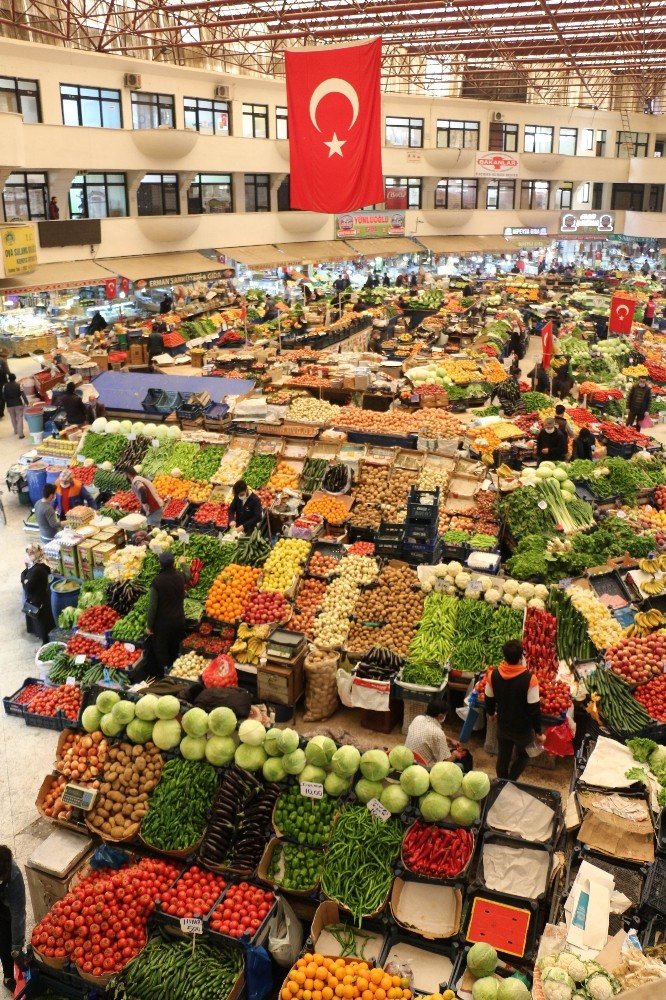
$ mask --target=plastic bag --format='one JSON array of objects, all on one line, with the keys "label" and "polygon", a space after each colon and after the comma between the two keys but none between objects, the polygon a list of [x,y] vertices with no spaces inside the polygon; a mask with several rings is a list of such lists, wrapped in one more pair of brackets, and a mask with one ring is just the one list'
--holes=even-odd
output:
[{"label": "plastic bag", "polygon": [[268,949],[271,955],[278,965],[287,968],[292,966],[296,961],[301,951],[303,940],[303,933],[302,926],[292,908],[282,897],[278,897],[276,912],[269,924],[268,943]]},{"label": "plastic bag", "polygon": [[247,946],[245,950],[246,961],[245,972],[246,985],[245,992],[247,1000],[264,1000],[273,990],[273,980],[271,959],[265,948],[261,946],[257,947]]},{"label": "plastic bag", "polygon": [[91,868],[96,870],[101,869],[108,868],[116,870],[128,865],[130,861],[130,856],[125,850],[106,844],[101,844],[94,852],[89,863]]},{"label": "plastic bag", "polygon": [[325,720],[335,713],[338,707],[338,688],[336,674],[339,661],[339,654],[315,649],[305,658],[304,665],[306,687],[304,721],[308,722]]},{"label": "plastic bag", "polygon": [[352,674],[341,668],[337,669],[337,689],[340,700],[344,706],[349,708],[353,707],[351,691],[352,690],[353,678]]},{"label": "plastic bag", "polygon": [[550,755],[560,757],[573,756],[574,752],[573,743],[573,734],[568,720],[559,725],[548,728],[546,732],[546,740],[544,746],[545,751]]},{"label": "plastic bag", "polygon": [[238,687],[238,677],[234,661],[231,657],[225,654],[220,654],[210,661],[207,667],[202,671],[201,676],[203,684],[207,687]]}]

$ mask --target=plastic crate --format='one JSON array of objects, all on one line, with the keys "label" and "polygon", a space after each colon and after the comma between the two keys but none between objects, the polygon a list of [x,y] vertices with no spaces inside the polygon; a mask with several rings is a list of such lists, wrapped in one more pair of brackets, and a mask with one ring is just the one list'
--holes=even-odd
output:
[{"label": "plastic crate", "polygon": [[349,525],[347,530],[349,541],[352,544],[357,541],[362,541],[375,542],[377,533],[375,529],[362,526],[355,526]]},{"label": "plastic crate", "polygon": [[432,565],[439,563],[441,560],[441,546],[437,540],[434,544],[430,544],[412,543],[404,542],[402,546],[402,551],[403,559],[411,565],[419,565],[423,564]]},{"label": "plastic crate", "polygon": [[666,918],[666,858],[658,856],[651,868],[646,882],[642,901],[642,905],[664,918]]},{"label": "plastic crate", "polygon": [[438,533],[438,522],[431,522],[411,523],[408,521],[404,526],[404,541],[408,544],[432,545],[437,541]]},{"label": "plastic crate", "polygon": [[[450,988],[456,991],[459,987],[465,973],[467,966],[467,958],[471,945],[466,945],[460,949],[458,960],[452,977],[450,981]],[[523,968],[517,970],[513,964],[508,962],[506,966],[499,965],[495,970],[495,975],[504,978],[510,978],[518,971],[522,973],[527,971]],[[526,974],[531,978],[531,972]],[[465,993],[466,997],[469,994]]]},{"label": "plastic crate", "polygon": [[24,720],[27,726],[51,730],[60,732],[74,724],[74,720],[68,719],[59,709],[55,716],[45,716],[25,711],[23,715]]},{"label": "plastic crate", "polygon": [[[452,965],[450,976],[439,983],[434,992],[442,992],[450,986],[454,979],[455,971],[458,966],[460,947],[456,941],[430,941],[416,934],[412,935],[403,931],[394,932],[386,940],[378,962],[379,967],[383,968],[386,964],[392,960],[392,953],[400,943],[404,943],[427,953],[448,958]],[[424,989],[428,988],[425,983],[423,990],[420,986],[419,973],[420,969],[417,967],[412,969],[414,976],[414,990],[417,995],[424,995]]]},{"label": "plastic crate", "polygon": [[375,545],[375,556],[379,558],[388,559],[400,559],[402,555],[402,543],[398,541],[388,540],[382,540],[378,535]]},{"label": "plastic crate", "polygon": [[405,531],[405,524],[388,522],[382,520],[377,534],[377,542],[402,541]]},{"label": "plastic crate", "polygon": [[[552,830],[548,839],[539,843],[544,846],[553,845],[556,839],[563,819],[561,798],[560,793],[554,790],[526,784],[519,782],[510,782],[506,779],[496,779],[491,782],[490,790],[484,801],[484,807],[482,817],[482,823],[484,830],[503,836],[507,836],[520,839],[519,834],[495,828],[488,822],[488,815],[493,804],[496,800],[503,788],[509,784],[515,785],[515,787],[553,809],[554,813]],[[529,840],[524,843],[531,843]]]},{"label": "plastic crate", "polygon": [[33,962],[30,967],[26,984],[16,996],[16,1000],[35,1000],[46,995],[58,995],[67,997],[73,1000],[80,1000],[89,994],[89,986],[77,976],[60,970],[51,970]]},{"label": "plastic crate", "polygon": [[411,487],[409,492],[407,508],[408,512],[407,517],[408,521],[427,522],[438,522],[441,492],[438,486],[435,490],[426,491],[419,490],[415,487]]},{"label": "plastic crate", "polygon": [[606,439],[603,439],[607,452],[607,457],[616,457],[631,458],[637,449],[636,443],[631,442],[623,443],[610,441]]},{"label": "plastic crate", "polygon": [[33,684],[38,685],[43,688],[48,687],[41,679],[28,677],[23,683],[19,689],[11,695],[2,698],[5,714],[18,717],[24,717],[26,712],[26,706],[23,704],[17,704],[15,700],[25,688]]}]

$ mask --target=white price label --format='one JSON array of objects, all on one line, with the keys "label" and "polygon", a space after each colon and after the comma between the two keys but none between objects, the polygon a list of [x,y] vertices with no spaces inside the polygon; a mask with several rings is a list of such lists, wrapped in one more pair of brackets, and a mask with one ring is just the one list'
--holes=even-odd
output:
[{"label": "white price label", "polygon": [[152,446],[155,448],[159,447],[160,441],[159,443],[159,439],[155,438],[154,437],[151,441]]},{"label": "white price label", "polygon": [[477,578],[470,581],[467,588],[473,592],[481,592],[483,589],[483,581]]},{"label": "white price label", "polygon": [[620,510],[615,512],[615,516],[621,519],[626,519],[627,517],[626,513],[624,511]]},{"label": "white price label", "polygon": [[324,795],[324,788],[323,784],[315,782],[300,782],[300,794],[304,797],[315,799],[322,799]]},{"label": "white price label", "polygon": [[542,500],[538,502],[538,507],[542,510],[546,510],[548,505],[547,504],[544,500]]},{"label": "white price label", "polygon": [[382,806],[378,799],[370,799],[367,804],[367,808],[371,814],[383,822],[385,822],[390,818],[391,814],[389,810]]},{"label": "white price label", "polygon": [[69,685],[75,685],[77,684],[77,680],[76,678],[72,676],[68,676],[66,680],[66,684]]},{"label": "white price label", "polygon": [[86,658],[85,654],[77,654],[74,659],[74,663],[77,665],[83,665],[85,662]]},{"label": "white price label", "polygon": [[128,442],[129,441],[134,441],[137,439],[137,435],[133,433],[131,433],[127,435]]},{"label": "white price label", "polygon": [[203,922],[201,918],[193,917],[184,917],[180,919],[180,928],[183,933],[195,935],[199,935],[203,933]]},{"label": "white price label", "polygon": [[124,647],[126,651],[132,653],[136,651],[136,648],[134,644],[130,643],[124,643]]}]

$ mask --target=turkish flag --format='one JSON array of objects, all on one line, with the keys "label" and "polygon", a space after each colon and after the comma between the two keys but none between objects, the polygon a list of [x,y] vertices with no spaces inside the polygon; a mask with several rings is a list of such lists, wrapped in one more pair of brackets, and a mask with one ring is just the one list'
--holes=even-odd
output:
[{"label": "turkish flag", "polygon": [[636,304],[635,300],[628,298],[621,294],[614,294],[611,300],[609,323],[609,332],[627,335],[631,333],[634,313]]},{"label": "turkish flag", "polygon": [[285,51],[290,159],[290,203],[292,208],[327,213],[349,212],[385,200],[381,160],[380,85],[381,38],[371,42],[341,47]]},{"label": "turkish flag", "polygon": [[115,278],[109,278],[104,280],[105,292],[105,296],[107,300],[112,300],[116,298],[117,292],[117,284]]},{"label": "turkish flag", "polygon": [[553,329],[552,324],[549,320],[541,329],[542,357],[542,365],[544,368],[548,368],[552,360],[553,354]]}]

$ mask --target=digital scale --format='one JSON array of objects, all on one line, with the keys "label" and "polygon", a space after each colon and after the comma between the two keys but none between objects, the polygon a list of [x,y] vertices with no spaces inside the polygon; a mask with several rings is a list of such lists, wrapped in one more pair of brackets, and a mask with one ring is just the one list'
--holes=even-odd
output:
[{"label": "digital scale", "polygon": [[306,645],[304,634],[278,628],[271,635],[267,641],[266,654],[268,658],[284,661],[294,661],[300,654]]},{"label": "digital scale", "polygon": [[72,783],[68,783],[65,787],[61,795],[61,799],[64,804],[80,809],[87,812],[91,810],[97,797],[98,790],[85,787]]}]

